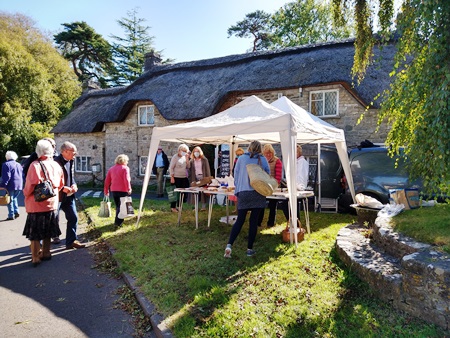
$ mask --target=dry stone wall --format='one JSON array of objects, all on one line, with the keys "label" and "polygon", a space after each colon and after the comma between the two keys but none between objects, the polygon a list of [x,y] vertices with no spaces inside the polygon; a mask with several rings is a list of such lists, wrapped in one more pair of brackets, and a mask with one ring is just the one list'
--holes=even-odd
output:
[{"label": "dry stone wall", "polygon": [[377,218],[373,227],[373,240],[366,236],[368,229],[361,225],[350,225],[341,229],[338,234],[336,241],[336,249],[341,260],[369,285],[380,298],[389,302],[398,309],[448,330],[450,323],[450,255],[437,250],[432,246],[419,242],[395,232],[389,224],[389,218],[382,218]]}]

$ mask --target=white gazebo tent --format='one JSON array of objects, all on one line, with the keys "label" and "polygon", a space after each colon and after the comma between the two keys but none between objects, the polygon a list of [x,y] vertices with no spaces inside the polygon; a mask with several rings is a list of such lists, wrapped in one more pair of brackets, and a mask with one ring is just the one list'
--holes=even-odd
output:
[{"label": "white gazebo tent", "polygon": [[[297,135],[301,128],[302,123],[296,115],[278,109],[255,96],[251,96],[234,106],[218,114],[196,121],[162,127],[155,127],[152,134],[142,192],[137,223],[139,222],[152,167],[159,143],[162,141],[197,144],[203,143],[220,144],[228,143],[231,147],[235,144],[244,143],[249,143],[253,140],[258,140],[264,143],[280,143],[283,155],[283,159],[289,193],[289,201],[292,214],[292,220],[296,220],[297,215],[296,200],[296,184],[295,180],[296,164],[296,151]],[[317,134],[319,129],[308,129],[312,133]],[[297,228],[296,221],[291,221],[291,227]],[[297,242],[297,236],[292,236]],[[299,140],[302,144],[306,140]]]},{"label": "white gazebo tent", "polygon": [[[339,158],[341,162],[349,187],[353,200],[355,200],[355,195],[353,181],[348,156],[344,132],[342,129],[337,128],[305,110],[288,99],[289,98],[283,96],[271,104],[275,107],[296,117],[296,121],[301,121],[301,125],[297,127],[297,142],[304,144],[307,143],[313,143],[318,144],[318,159],[320,159],[320,145],[324,143],[331,143],[335,144]],[[321,199],[320,172],[320,163],[318,163],[318,195],[319,204]]]}]

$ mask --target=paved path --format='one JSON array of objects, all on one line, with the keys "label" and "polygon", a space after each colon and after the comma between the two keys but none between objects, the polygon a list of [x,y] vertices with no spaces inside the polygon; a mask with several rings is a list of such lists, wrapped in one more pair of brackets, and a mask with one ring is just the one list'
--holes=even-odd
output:
[{"label": "paved path", "polygon": [[[117,280],[99,272],[93,268],[94,262],[88,248],[77,250],[65,250],[64,235],[61,236],[62,242],[58,245],[52,245],[52,260],[43,262],[36,268],[32,268],[29,242],[22,234],[26,217],[26,213],[22,203],[20,208],[21,216],[13,221],[5,221],[7,214],[7,207],[0,205],[0,336],[8,338],[43,337],[49,338],[56,337],[72,338],[85,337],[132,337],[134,332],[131,322],[131,316],[121,310],[114,309],[114,301],[119,297],[113,292],[124,283],[121,279]],[[64,215],[61,214],[61,231],[65,234],[66,224]],[[80,224],[79,235],[84,233],[84,226]],[[89,247],[93,243],[87,243]]]}]

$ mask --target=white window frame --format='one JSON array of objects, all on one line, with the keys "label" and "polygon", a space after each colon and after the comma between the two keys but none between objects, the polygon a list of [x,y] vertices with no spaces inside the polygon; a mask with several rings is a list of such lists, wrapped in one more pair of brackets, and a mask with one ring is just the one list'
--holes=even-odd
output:
[{"label": "white window frame", "polygon": [[[335,117],[339,116],[339,92],[340,91],[337,89],[332,90],[310,91],[309,96],[310,112],[314,114],[313,109],[313,102],[322,102],[322,108],[323,114],[320,114],[316,116],[323,118],[330,117]],[[336,93],[336,110],[335,114],[326,114],[325,109],[326,97],[327,93],[332,93],[332,92]],[[323,98],[319,100],[313,100],[312,98],[314,94],[322,94]]]},{"label": "white window frame", "polygon": [[139,176],[144,176],[145,174],[146,165],[147,165],[148,156],[139,156]]},{"label": "white window frame", "polygon": [[75,159],[75,172],[84,173],[92,173],[91,162],[91,157],[87,156],[76,156]]},{"label": "white window frame", "polygon": [[[153,105],[142,105],[138,106],[138,125],[141,126],[153,126],[155,121],[155,106]],[[144,114],[146,115],[145,122],[145,124],[142,120],[142,115]],[[150,118],[149,118],[148,114],[151,114]]]}]

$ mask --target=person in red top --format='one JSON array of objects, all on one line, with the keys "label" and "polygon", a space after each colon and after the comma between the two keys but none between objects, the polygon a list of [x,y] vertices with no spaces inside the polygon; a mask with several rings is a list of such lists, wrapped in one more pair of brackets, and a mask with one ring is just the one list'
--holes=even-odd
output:
[{"label": "person in red top", "polygon": [[[267,160],[269,164],[270,170],[270,175],[277,180],[279,187],[282,177],[282,162],[279,158],[275,156],[275,150],[271,144],[265,144],[263,148],[263,155]],[[277,199],[268,199],[269,216],[267,223],[267,227],[273,227],[275,223],[275,219],[277,208]],[[259,221],[258,225],[261,226],[263,221],[264,213],[264,208],[259,217]]]},{"label": "person in red top", "polygon": [[[40,202],[36,202],[34,198],[34,190],[36,185],[45,180],[44,173],[39,162],[40,161],[47,171],[47,175],[54,188],[55,192],[61,190],[64,186],[64,174],[59,164],[53,160],[54,149],[51,143],[46,140],[39,140],[36,147],[37,160],[31,163],[27,173],[25,186],[23,190],[25,198],[25,207],[28,214],[23,232],[23,235],[30,240],[30,244],[32,257],[32,263],[34,267],[38,266],[42,261],[51,259],[50,246],[51,237],[58,237],[61,233],[59,226],[58,215],[59,200],[58,193],[55,196]],[[40,242],[42,239],[42,250],[40,254]]]},{"label": "person in red top", "polygon": [[119,228],[122,224],[124,219],[117,218],[120,210],[120,198],[131,194],[132,190],[131,185],[131,180],[129,167],[127,165],[129,161],[128,155],[121,154],[116,157],[115,161],[115,165],[111,167],[108,171],[105,179],[104,188],[104,195],[109,196],[110,191],[113,197],[116,208],[115,225]]}]

